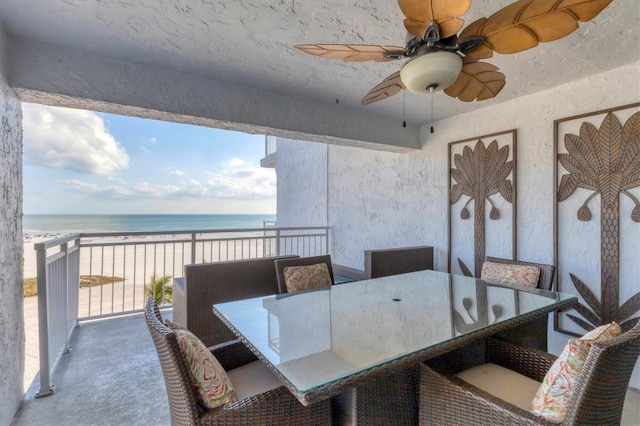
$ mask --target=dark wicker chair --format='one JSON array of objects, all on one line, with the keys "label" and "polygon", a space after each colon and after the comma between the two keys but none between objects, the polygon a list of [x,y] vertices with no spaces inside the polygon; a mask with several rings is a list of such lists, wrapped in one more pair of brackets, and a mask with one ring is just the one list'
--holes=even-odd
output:
[{"label": "dark wicker chair", "polygon": [[175,323],[188,329],[207,346],[213,346],[237,339],[235,335],[213,312],[212,308],[214,304],[249,298],[278,294],[278,286],[276,274],[274,268],[274,260],[282,258],[290,258],[298,256],[287,256],[285,257],[272,257],[188,265],[184,267],[185,279],[183,285],[174,287],[173,300],[173,317]]},{"label": "dark wicker chair", "polygon": [[279,259],[275,261],[275,266],[278,286],[280,294],[287,293],[287,288],[285,280],[284,271],[285,267],[315,265],[315,264],[326,263],[331,279],[332,286],[334,283],[334,275],[330,255],[321,255],[319,256],[304,257],[287,259]]},{"label": "dark wicker chair", "polygon": [[433,270],[433,247],[429,246],[416,246],[410,247],[370,250],[366,250],[364,254],[365,278],[367,279],[425,270]]},{"label": "dark wicker chair", "polygon": [[515,260],[492,257],[487,256],[485,260],[490,262],[506,264],[518,265],[535,266],[540,269],[540,275],[538,283],[537,288],[545,290],[552,290],[556,271],[556,267],[553,265],[535,263]]},{"label": "dark wicker chair", "polygon": [[[526,324],[500,333],[499,336],[505,339],[529,348],[535,348],[545,352],[547,351],[548,317],[540,317],[532,323]],[[554,282],[556,267],[552,265],[513,260],[486,256],[485,260],[490,262],[506,264],[518,265],[537,266],[540,270],[540,276],[538,281],[537,288],[545,290],[552,290]]]},{"label": "dark wicker chair", "polygon": [[[482,363],[494,363],[541,382],[555,360],[554,356],[534,349],[528,350],[497,338],[489,338],[485,345],[477,345],[474,350],[467,348],[439,357],[422,364],[420,380],[420,425],[526,425],[551,424],[527,411],[493,396],[458,378],[455,374]],[[563,425],[611,425],[620,423],[625,396],[632,371],[640,353],[640,322],[634,328],[620,336],[603,343],[596,343],[591,348],[575,387]]]},{"label": "dark wicker chair", "polygon": [[[145,309],[145,318],[156,348],[163,372],[170,408],[172,425],[302,425],[330,425],[331,421],[329,400],[324,401],[305,407],[283,386],[270,390],[206,412],[199,407],[192,377],[187,364],[180,350],[176,336],[163,322],[155,301],[148,299]],[[210,348],[225,370],[229,371],[255,361],[255,357],[247,358],[242,344],[238,341],[226,343]],[[239,346],[241,351],[235,351]]]}]

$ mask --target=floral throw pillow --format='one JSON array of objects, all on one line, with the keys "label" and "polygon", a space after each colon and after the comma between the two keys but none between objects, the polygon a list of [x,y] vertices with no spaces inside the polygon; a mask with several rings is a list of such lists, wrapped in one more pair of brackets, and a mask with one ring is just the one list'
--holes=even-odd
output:
[{"label": "floral throw pillow", "polygon": [[596,342],[601,342],[607,339],[621,335],[621,328],[617,323],[613,323],[598,327],[578,339],[571,339],[547,373],[532,402],[532,413],[554,423],[560,423],[564,421],[568,405],[571,398],[576,381],[580,374],[589,352],[591,345]]},{"label": "floral throw pillow", "polygon": [[489,262],[488,261],[483,264],[481,275],[481,279],[488,282],[499,284],[515,284],[533,288],[537,287],[540,274],[540,270],[537,266],[519,265],[508,264]]},{"label": "floral throw pillow", "polygon": [[166,321],[167,326],[176,333],[180,348],[187,362],[197,387],[197,391],[199,398],[199,402],[203,408],[209,410],[237,400],[235,392],[226,372],[222,367],[218,361],[198,338],[189,331],[169,321]]},{"label": "floral throw pillow", "polygon": [[287,290],[289,293],[331,286],[332,280],[327,265],[323,263],[311,265],[286,267],[283,269]]}]

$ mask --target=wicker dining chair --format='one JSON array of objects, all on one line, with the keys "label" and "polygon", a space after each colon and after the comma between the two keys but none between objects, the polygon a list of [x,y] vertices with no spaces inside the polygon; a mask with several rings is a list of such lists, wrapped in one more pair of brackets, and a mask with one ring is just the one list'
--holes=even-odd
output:
[{"label": "wicker dining chair", "polygon": [[[420,425],[529,425],[552,424],[529,412],[479,389],[456,376],[460,372],[482,363],[493,363],[526,376],[540,383],[557,357],[534,349],[525,349],[497,338],[491,338],[486,341],[486,346],[476,346],[475,351],[468,348],[450,353],[422,364],[420,375]],[[563,425],[607,425],[620,424],[623,406],[631,374],[640,353],[640,322],[632,329],[620,336],[592,345],[574,388]]]},{"label": "wicker dining chair", "polygon": [[433,246],[415,246],[411,247],[404,247],[384,249],[364,250],[365,279],[377,278],[381,277],[425,270],[433,270]]},{"label": "wicker dining chair", "polygon": [[554,265],[535,263],[501,258],[486,256],[485,261],[504,264],[519,265],[534,266],[540,268],[540,274],[537,286],[537,288],[545,290],[552,290],[556,271],[556,267]]},{"label": "wicker dining chair", "polygon": [[[542,316],[527,324],[501,332],[499,336],[507,340],[518,343],[529,348],[534,348],[546,352],[548,348],[547,344],[548,326],[548,316]],[[538,289],[547,290],[552,290],[556,271],[556,267],[553,265],[528,262],[487,256],[485,261],[504,264],[534,266],[540,268],[540,274],[537,286]]]},{"label": "wicker dining chair", "polygon": [[[304,425],[330,425],[331,418],[329,400],[321,402],[305,407],[283,386],[251,396],[206,412],[198,404],[194,380],[179,346],[176,334],[164,324],[154,299],[148,299],[145,309],[145,319],[157,351],[164,377],[169,402],[172,425]],[[210,349],[227,372],[253,362],[259,363],[255,357],[247,359],[245,350],[236,351],[243,344],[238,341],[221,344]],[[249,376],[246,380],[252,380]]]},{"label": "wicker dining chair", "polygon": [[286,283],[284,270],[286,267],[307,266],[319,264],[323,263],[326,264],[331,280],[331,286],[335,283],[331,259],[331,255],[322,255],[318,256],[304,257],[274,260],[279,291],[281,294],[288,292]]}]

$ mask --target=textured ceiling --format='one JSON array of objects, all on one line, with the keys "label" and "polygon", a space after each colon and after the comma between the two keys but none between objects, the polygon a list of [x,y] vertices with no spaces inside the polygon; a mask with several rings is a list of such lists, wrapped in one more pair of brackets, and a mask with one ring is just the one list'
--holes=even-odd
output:
[{"label": "textured ceiling", "polygon": [[[336,103],[403,120],[403,94],[368,106],[360,106],[360,99],[377,83],[400,68],[402,61],[387,63],[348,63],[305,55],[293,49],[293,45],[301,43],[359,43],[404,46],[406,32],[402,23],[403,18],[396,1],[384,0],[0,0],[0,18],[8,35],[113,58],[186,73],[322,103]],[[600,15],[567,37],[515,55],[496,55],[488,61],[499,67],[507,78],[507,84],[497,98],[489,101],[466,103],[449,98],[441,92],[434,96],[435,120],[505,101],[628,64],[640,61],[640,2],[636,0],[614,0]],[[418,125],[429,122],[430,97],[406,93],[406,120]],[[467,23],[488,15],[513,2],[509,0],[475,0],[465,17]]]}]

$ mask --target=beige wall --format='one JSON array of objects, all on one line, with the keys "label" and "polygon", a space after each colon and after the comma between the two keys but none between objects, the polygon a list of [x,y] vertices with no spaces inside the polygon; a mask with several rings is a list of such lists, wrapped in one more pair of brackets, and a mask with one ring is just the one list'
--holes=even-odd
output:
[{"label": "beige wall", "polygon": [[9,424],[20,405],[23,395],[24,343],[22,282],[22,262],[23,256],[22,233],[22,149],[21,108],[19,100],[8,86],[5,78],[6,54],[3,32],[0,25],[0,425]]},{"label": "beige wall", "polygon": [[[328,204],[331,233],[331,252],[334,262],[363,269],[363,250],[368,249],[416,245],[432,245],[435,249],[435,269],[447,270],[447,227],[448,143],[454,141],[517,128],[518,150],[518,228],[517,249],[519,258],[544,263],[553,263],[553,120],[640,101],[640,61],[635,64],[560,86],[553,89],[435,123],[435,134],[430,134],[426,125],[422,130],[424,145],[423,150],[401,154],[329,145],[329,193],[315,189],[314,183],[324,178],[323,157],[317,157],[318,165],[309,165],[297,175],[286,178],[295,179],[299,199],[289,194],[285,204],[279,197],[278,210],[279,225],[286,226],[280,217],[313,217],[310,203],[304,202],[315,194]],[[291,162],[308,164],[310,159],[305,150],[283,150],[281,157],[279,140],[277,170],[288,168]],[[553,332],[549,343],[554,351],[561,349],[568,336]],[[633,387],[640,388],[640,375],[637,370],[632,382]],[[279,189],[287,185],[280,180],[286,176],[278,173]]]}]

